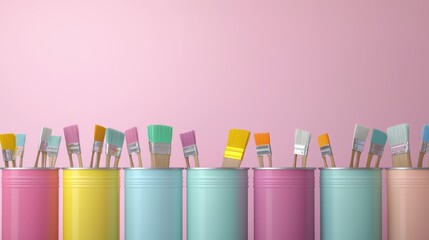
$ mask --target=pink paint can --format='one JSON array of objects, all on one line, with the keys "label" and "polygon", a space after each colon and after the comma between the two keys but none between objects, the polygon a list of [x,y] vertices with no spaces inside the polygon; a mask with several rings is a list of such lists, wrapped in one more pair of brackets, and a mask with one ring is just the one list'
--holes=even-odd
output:
[{"label": "pink paint can", "polygon": [[315,178],[314,173],[315,168],[254,168],[254,232],[255,240],[264,240],[268,239],[273,240],[296,239],[305,240],[314,240],[315,236],[314,229],[314,218],[315,214],[314,205]]},{"label": "pink paint can", "polygon": [[54,240],[58,239],[58,210],[59,170],[52,168],[6,168],[2,170],[2,240]]}]

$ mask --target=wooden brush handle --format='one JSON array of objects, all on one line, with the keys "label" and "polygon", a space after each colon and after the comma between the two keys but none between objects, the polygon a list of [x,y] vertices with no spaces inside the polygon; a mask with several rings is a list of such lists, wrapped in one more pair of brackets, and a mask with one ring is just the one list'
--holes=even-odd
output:
[{"label": "wooden brush handle", "polygon": [[335,160],[334,161],[334,156],[332,155],[330,155],[331,163],[331,167],[336,167]]},{"label": "wooden brush handle", "polygon": [[143,166],[141,154],[140,152],[137,153],[138,159],[138,165],[141,169]]},{"label": "wooden brush handle", "polygon": [[194,156],[194,160],[195,166],[193,167],[198,167],[199,169],[200,165],[199,160],[199,156],[197,155]]},{"label": "wooden brush handle", "polygon": [[358,168],[359,168],[361,153],[362,152],[356,151],[356,157],[355,166],[353,167]]},{"label": "wooden brush handle", "polygon": [[79,153],[77,154],[79,167],[82,168],[83,167],[83,163],[81,153]]},{"label": "wooden brush handle", "polygon": [[47,164],[46,166],[47,162],[47,153],[46,152],[42,152],[42,167],[45,168],[46,168]]},{"label": "wooden brush handle", "polygon": [[101,157],[101,153],[97,152],[96,155],[96,160],[95,167],[98,168],[99,168],[100,164]]},{"label": "wooden brush handle", "polygon": [[423,160],[425,155],[425,152],[420,152],[419,154],[418,163],[417,167],[422,168],[423,164]]},{"label": "wooden brush handle", "polygon": [[115,157],[114,168],[118,168],[120,158],[119,157]]},{"label": "wooden brush handle", "polygon": [[[134,168],[132,167],[134,167],[133,158],[132,160],[132,155],[129,155],[130,167]],[[115,161],[116,161],[116,160],[115,159]]]},{"label": "wooden brush handle", "polygon": [[272,155],[268,155],[269,167],[272,167]]},{"label": "wooden brush handle", "polygon": [[375,168],[379,168],[379,166],[381,158],[380,156],[377,156],[377,159],[375,164]]},{"label": "wooden brush handle", "polygon": [[373,159],[373,154],[372,153],[368,153],[367,161],[366,164],[366,168],[370,168],[371,167],[372,157]]},{"label": "wooden brush handle", "polygon": [[111,155],[106,155],[106,168],[110,168],[110,165]]},{"label": "wooden brush handle", "polygon": [[7,168],[9,168],[9,162],[8,161],[4,161],[6,169]]},{"label": "wooden brush handle", "polygon": [[185,157],[185,161],[186,165],[187,168],[191,168],[190,167],[189,157]]},{"label": "wooden brush handle", "polygon": [[55,161],[55,157],[49,157],[49,167],[52,168],[54,167]]},{"label": "wooden brush handle", "polygon": [[297,164],[297,154],[294,154],[293,165],[294,168],[296,168]]},{"label": "wooden brush handle", "polygon": [[12,160],[12,167],[16,168],[16,160]]},{"label": "wooden brush handle", "polygon": [[70,154],[68,154],[69,158],[70,166],[72,169],[74,167],[72,155]]},{"label": "wooden brush handle", "polygon": [[352,150],[350,164],[349,163],[349,168],[353,168],[354,166],[355,151],[356,150]]},{"label": "wooden brush handle", "polygon": [[93,168],[94,161],[94,157],[95,153],[96,152],[92,151],[90,165],[91,168]]},{"label": "wooden brush handle", "polygon": [[19,167],[22,168],[23,166],[23,155],[20,155]]},{"label": "wooden brush handle", "polygon": [[302,165],[300,165],[304,168],[306,168],[307,162],[307,156],[305,155],[303,156],[302,157]]},{"label": "wooden brush handle", "polygon": [[34,168],[37,168],[38,166],[40,155],[41,151],[38,151],[37,153],[36,160],[34,166]]},{"label": "wooden brush handle", "polygon": [[264,167],[264,165],[263,156],[257,156],[258,160],[259,167],[262,167],[260,168]]},{"label": "wooden brush handle", "polygon": [[325,156],[322,156],[324,167],[327,168],[328,166],[327,161]]}]

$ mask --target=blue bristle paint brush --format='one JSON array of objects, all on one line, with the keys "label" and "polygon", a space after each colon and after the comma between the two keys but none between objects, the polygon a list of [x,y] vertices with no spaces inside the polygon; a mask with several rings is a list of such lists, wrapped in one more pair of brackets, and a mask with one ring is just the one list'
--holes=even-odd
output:
[{"label": "blue bristle paint brush", "polygon": [[16,134],[16,152],[15,152],[17,157],[19,157],[19,167],[22,168],[23,166],[23,160],[25,147],[26,135],[24,134]]},{"label": "blue bristle paint brush", "polygon": [[387,139],[387,134],[384,132],[377,129],[373,129],[370,146],[367,159],[366,168],[370,168],[372,159],[375,154],[377,156],[377,160],[375,166],[377,169],[379,166],[379,164],[384,151],[384,149]]},{"label": "blue bristle paint brush", "polygon": [[422,142],[421,149],[419,155],[418,163],[418,167],[421,168],[423,164],[423,160],[426,153],[429,149],[429,125],[427,124],[423,126],[422,133]]}]

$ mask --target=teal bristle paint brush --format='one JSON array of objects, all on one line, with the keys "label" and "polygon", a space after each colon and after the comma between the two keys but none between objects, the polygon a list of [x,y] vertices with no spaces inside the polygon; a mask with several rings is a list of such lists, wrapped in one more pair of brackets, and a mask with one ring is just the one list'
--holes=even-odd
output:
[{"label": "teal bristle paint brush", "polygon": [[47,154],[46,151],[47,145],[47,141],[48,137],[52,134],[52,129],[44,127],[43,126],[40,139],[38,147],[38,150],[34,167],[37,168],[38,166],[40,154],[42,153],[42,164],[41,164],[43,167],[43,160],[44,158],[46,163]]},{"label": "teal bristle paint brush", "polygon": [[111,128],[107,128],[106,131],[106,150],[105,148],[106,154],[106,167],[110,169],[110,161],[112,156],[115,157],[114,168],[117,168],[118,166],[122,150],[125,134],[117,130]]},{"label": "teal bristle paint brush", "polygon": [[149,145],[151,154],[152,168],[169,168],[170,162],[171,149],[172,135],[173,128],[169,126],[161,125],[149,125],[147,130],[148,130]]},{"label": "teal bristle paint brush", "polygon": [[393,164],[392,163],[393,167],[412,167],[411,157],[410,157],[409,134],[409,124],[401,124],[394,126],[387,128],[387,133],[390,145],[391,152]]},{"label": "teal bristle paint brush", "polygon": [[21,169],[23,166],[23,162],[25,147],[26,135],[24,134],[16,134],[16,150],[15,155],[16,153],[17,158],[19,158],[19,165],[18,165]]},{"label": "teal bristle paint brush", "polygon": [[194,162],[195,167],[200,167],[199,162],[198,151],[196,143],[196,140],[195,131],[192,131],[180,134],[185,160],[188,169],[190,167],[189,158],[189,157],[193,157],[195,164]]},{"label": "teal bristle paint brush", "polygon": [[361,125],[357,124],[355,125],[354,134],[352,147],[352,151],[350,164],[349,168],[354,168],[352,167],[358,168],[359,166],[361,154],[363,151],[366,140],[369,130],[369,129]]},{"label": "teal bristle paint brush", "polygon": [[377,157],[377,162],[376,160],[375,168],[379,168],[379,164],[383,154],[386,141],[387,141],[387,134],[377,129],[373,129],[371,140],[370,148],[368,154],[367,162],[366,164],[366,168],[370,168],[371,166],[371,162],[374,155],[378,156]]},{"label": "teal bristle paint brush", "polygon": [[424,125],[422,131],[422,141],[420,153],[419,152],[418,167],[420,168],[422,167],[425,154],[426,154],[429,149],[429,125]]},{"label": "teal bristle paint brush", "polygon": [[50,136],[48,137],[47,146],[47,153],[49,160],[49,166],[50,168],[54,168],[56,164],[56,160],[58,155],[60,143],[61,141],[61,136]]}]

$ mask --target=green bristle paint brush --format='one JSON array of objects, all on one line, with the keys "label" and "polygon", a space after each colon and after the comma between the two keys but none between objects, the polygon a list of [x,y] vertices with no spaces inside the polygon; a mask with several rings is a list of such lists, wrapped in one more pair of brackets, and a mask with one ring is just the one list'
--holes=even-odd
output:
[{"label": "green bristle paint brush", "polygon": [[169,126],[161,125],[149,125],[148,127],[149,149],[150,147],[152,166],[154,168],[169,168],[170,162],[171,149],[172,135],[173,128]]}]

